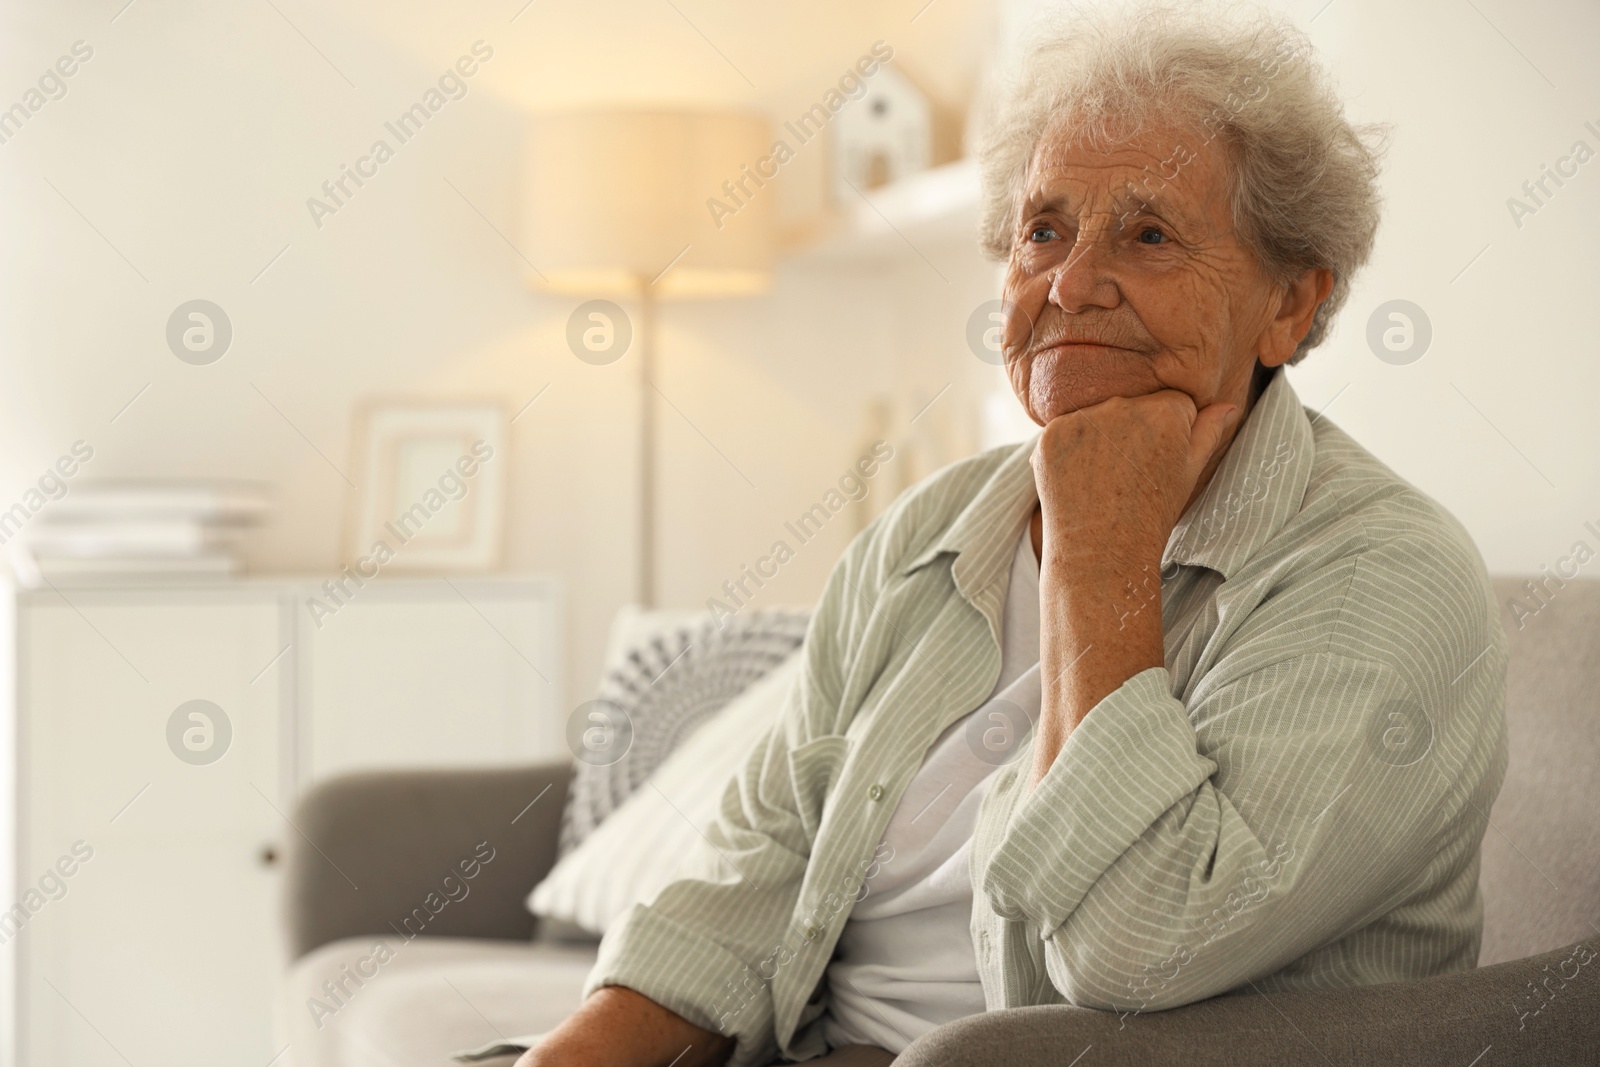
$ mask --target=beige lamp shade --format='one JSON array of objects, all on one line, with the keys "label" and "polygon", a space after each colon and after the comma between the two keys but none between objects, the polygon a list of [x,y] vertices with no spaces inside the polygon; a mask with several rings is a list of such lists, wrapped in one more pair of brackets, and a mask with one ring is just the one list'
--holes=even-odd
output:
[{"label": "beige lamp shade", "polygon": [[765,290],[772,257],[771,225],[777,165],[771,158],[772,141],[765,118],[745,113],[677,111],[596,110],[535,115],[525,145],[520,224],[521,249],[538,270],[528,272],[533,286],[587,295],[627,295],[648,284],[660,296],[726,296]]}]

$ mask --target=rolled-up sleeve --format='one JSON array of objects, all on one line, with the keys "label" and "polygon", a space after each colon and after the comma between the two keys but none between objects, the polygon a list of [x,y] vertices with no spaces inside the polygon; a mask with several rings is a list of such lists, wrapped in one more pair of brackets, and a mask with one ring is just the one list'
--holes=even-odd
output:
[{"label": "rolled-up sleeve", "polygon": [[[1197,751],[1195,733],[1180,702],[1171,697],[1166,668],[1152,668],[1133,677],[1111,694],[1077,728],[1053,765],[1015,814],[989,863],[985,886],[995,910],[1004,917],[1025,918],[1048,935],[1058,930],[1079,906],[1099,878],[1134,847],[1163,816],[1183,804],[1191,810],[1204,799],[1197,795],[1217,769],[1214,762]],[[1119,773],[1120,768],[1135,766],[1137,774]]]}]

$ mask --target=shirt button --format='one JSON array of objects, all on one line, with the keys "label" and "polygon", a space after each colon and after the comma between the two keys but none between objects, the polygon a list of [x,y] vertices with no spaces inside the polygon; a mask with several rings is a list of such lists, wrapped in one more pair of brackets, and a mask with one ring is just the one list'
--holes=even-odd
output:
[{"label": "shirt button", "polygon": [[881,800],[884,795],[884,788],[879,784],[874,784],[869,789],[868,794],[871,800],[875,802]]}]

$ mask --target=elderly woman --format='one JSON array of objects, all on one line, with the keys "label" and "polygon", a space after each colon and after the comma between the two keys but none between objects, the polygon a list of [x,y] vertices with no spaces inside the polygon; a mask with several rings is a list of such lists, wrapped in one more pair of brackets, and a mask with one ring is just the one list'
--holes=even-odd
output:
[{"label": "elderly woman", "polygon": [[983,151],[984,244],[1007,263],[1005,363],[1019,401],[1042,430],[1035,440],[956,463],[907,493],[849,547],[821,598],[780,721],[727,790],[702,874],[672,884],[606,936],[584,1006],[521,1063],[764,1065],[778,1057],[881,1062],[939,1024],[988,1009],[1061,1002],[1128,1013],[1173,1007],[1241,988],[1271,991],[1397,981],[1474,967],[1480,942],[1479,845],[1507,761],[1502,713],[1505,645],[1480,559],[1456,521],[1326,420],[1306,413],[1281,369],[1324,340],[1377,228],[1376,155],[1343,112],[1300,35],[1271,21],[1231,27],[1148,11],[1041,36],[1024,58]]}]

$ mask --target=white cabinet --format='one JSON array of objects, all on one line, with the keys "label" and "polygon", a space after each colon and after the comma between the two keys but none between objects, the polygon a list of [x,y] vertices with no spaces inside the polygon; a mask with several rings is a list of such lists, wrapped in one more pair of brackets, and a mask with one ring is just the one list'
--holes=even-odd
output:
[{"label": "white cabinet", "polygon": [[484,764],[564,756],[564,721],[554,710],[558,702],[557,622],[551,597],[539,584],[455,579],[365,587],[335,614],[315,617],[302,601],[298,608],[305,702],[318,711],[307,720],[299,755],[305,769],[316,777],[360,767],[417,764]]},{"label": "white cabinet", "polygon": [[[18,936],[21,1062],[28,1064],[200,1063],[221,1048],[270,1059],[268,1020],[254,1005],[270,996],[273,938],[273,872],[258,861],[260,849],[281,838],[285,793],[282,735],[285,707],[281,673],[258,674],[282,647],[283,612],[272,594],[109,594],[69,591],[26,597],[18,612],[21,818],[17,900],[32,890],[45,900]],[[168,720],[179,706],[198,698],[223,710],[210,716],[211,752],[197,746],[206,739],[190,734],[198,757],[224,750],[215,763],[185,763],[167,747]],[[93,853],[67,878],[56,863],[77,854]]]},{"label": "white cabinet", "polygon": [[21,592],[15,602],[13,737],[16,799],[9,881],[0,916],[0,959],[12,972],[5,1058],[22,1067],[159,1065],[166,1067],[265,1067],[276,1055],[270,1024],[273,990],[286,961],[280,947],[276,856],[293,829],[287,822],[296,794],[314,779],[360,767],[534,761],[563,755],[558,601],[551,583],[530,579],[419,579],[370,584],[319,626],[305,603],[319,589],[310,582],[246,582],[191,588],[64,589]]}]

